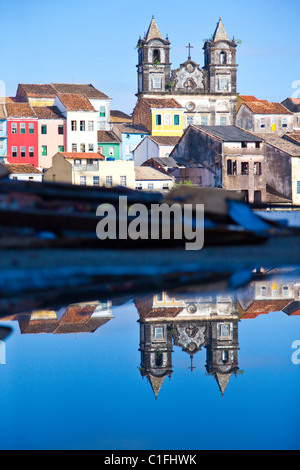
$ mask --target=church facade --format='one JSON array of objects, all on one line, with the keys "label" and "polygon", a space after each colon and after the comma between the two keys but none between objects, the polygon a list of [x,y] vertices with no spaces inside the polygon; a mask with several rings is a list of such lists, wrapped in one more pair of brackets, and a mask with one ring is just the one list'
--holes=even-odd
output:
[{"label": "church facade", "polygon": [[138,77],[138,101],[142,98],[173,98],[184,108],[184,128],[190,124],[201,125],[233,125],[235,120],[237,100],[237,75],[236,52],[237,43],[234,39],[230,40],[220,17],[216,28],[210,40],[206,40],[204,44],[204,66],[202,67],[196,62],[192,60],[190,53],[192,46],[188,45],[189,51],[188,59],[177,68],[171,71],[170,54],[170,42],[168,38],[163,39],[153,16],[150,25],[144,38],[140,38],[137,45],[138,53],[138,63],[137,67]]}]

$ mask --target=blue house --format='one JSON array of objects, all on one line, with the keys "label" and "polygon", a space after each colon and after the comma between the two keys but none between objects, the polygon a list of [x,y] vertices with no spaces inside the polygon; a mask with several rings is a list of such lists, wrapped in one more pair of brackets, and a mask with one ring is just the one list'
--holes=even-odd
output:
[{"label": "blue house", "polygon": [[136,147],[143,139],[146,135],[150,135],[150,133],[145,127],[141,125],[127,124],[114,124],[112,129],[113,131],[121,141],[121,147],[120,158],[123,160],[133,160],[133,151]]},{"label": "blue house", "polygon": [[4,105],[0,104],[0,163],[6,163],[7,151],[7,123],[6,118],[5,109]]}]

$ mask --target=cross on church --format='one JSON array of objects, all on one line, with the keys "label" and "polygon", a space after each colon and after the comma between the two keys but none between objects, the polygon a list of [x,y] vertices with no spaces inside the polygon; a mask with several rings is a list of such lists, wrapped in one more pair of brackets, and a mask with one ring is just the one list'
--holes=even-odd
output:
[{"label": "cross on church", "polygon": [[193,355],[190,355],[191,362],[191,366],[187,368],[191,370],[192,373],[193,371],[193,370],[197,367],[193,366]]},{"label": "cross on church", "polygon": [[185,47],[189,49],[189,53],[188,60],[191,60],[191,54],[190,56],[191,51],[191,47],[192,48],[194,47],[192,46],[191,45],[189,42],[188,46]]}]

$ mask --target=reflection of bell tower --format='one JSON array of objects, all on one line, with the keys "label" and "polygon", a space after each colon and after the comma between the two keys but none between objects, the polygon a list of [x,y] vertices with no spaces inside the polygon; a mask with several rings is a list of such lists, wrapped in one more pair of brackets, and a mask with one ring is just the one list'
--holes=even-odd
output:
[{"label": "reflection of bell tower", "polygon": [[151,95],[164,92],[167,90],[170,80],[170,70],[169,55],[170,43],[168,39],[169,38],[163,39],[155,21],[153,16],[148,30],[143,39],[140,38],[137,45],[138,53],[138,63],[137,67],[138,71],[138,94],[151,94]]},{"label": "reflection of bell tower", "polygon": [[206,346],[207,350],[207,358],[206,369],[208,373],[213,375],[217,381],[221,392],[223,396],[232,373],[236,374],[238,370],[238,320],[232,321],[215,321],[210,323],[210,332]]},{"label": "reflection of bell tower", "polygon": [[147,377],[150,383],[156,398],[157,398],[158,394],[166,376],[171,377],[172,371],[172,334],[167,323],[147,322],[140,322],[140,342],[141,362],[140,370],[142,377]]}]

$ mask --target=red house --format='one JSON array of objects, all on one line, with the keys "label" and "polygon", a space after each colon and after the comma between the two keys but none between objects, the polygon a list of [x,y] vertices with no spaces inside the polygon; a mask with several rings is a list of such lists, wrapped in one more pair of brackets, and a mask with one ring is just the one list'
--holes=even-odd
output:
[{"label": "red house", "polygon": [[31,164],[37,167],[38,165],[38,119],[31,106],[27,103],[11,102],[7,102],[5,106],[7,115],[7,136],[8,158],[8,163],[13,164],[20,163],[27,164]]}]

